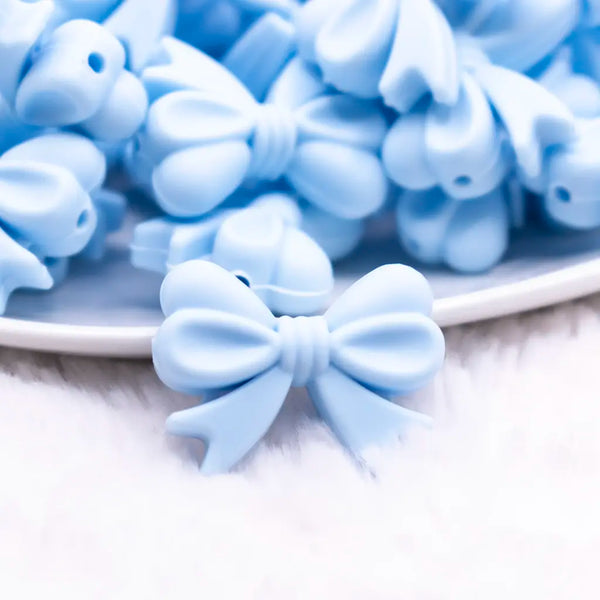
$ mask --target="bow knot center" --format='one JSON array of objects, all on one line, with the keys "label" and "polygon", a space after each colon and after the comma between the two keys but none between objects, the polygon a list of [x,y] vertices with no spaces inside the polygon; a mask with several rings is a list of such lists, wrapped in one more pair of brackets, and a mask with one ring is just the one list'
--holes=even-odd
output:
[{"label": "bow knot center", "polygon": [[293,156],[296,147],[297,137],[297,128],[294,116],[289,109],[272,104],[258,105],[254,133],[251,141],[252,151],[252,161],[250,167],[250,175],[259,179],[268,180],[276,180],[282,176],[287,168]]},{"label": "bow knot center", "polygon": [[285,371],[293,374],[292,386],[300,387],[305,385],[328,368],[330,359],[329,332],[326,320],[323,316],[305,317],[295,317],[283,316],[278,319],[278,330],[280,334],[281,346],[280,366]]}]

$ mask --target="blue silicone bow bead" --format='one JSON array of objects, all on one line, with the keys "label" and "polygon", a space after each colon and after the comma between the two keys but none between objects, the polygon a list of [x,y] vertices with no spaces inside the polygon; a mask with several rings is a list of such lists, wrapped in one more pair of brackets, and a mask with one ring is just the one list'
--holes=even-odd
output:
[{"label": "blue silicone bow bead", "polygon": [[154,365],[159,376],[169,387],[190,394],[209,393],[212,400],[200,406],[171,415],[167,422],[167,430],[173,434],[201,439],[208,445],[201,470],[207,474],[227,471],[240,461],[264,435],[277,415],[291,387],[306,387],[319,413],[344,446],[361,459],[370,445],[393,442],[413,425],[428,423],[427,417],[399,406],[389,400],[390,396],[409,393],[425,385],[441,366],[444,354],[444,336],[431,319],[432,295],[426,280],[413,269],[400,265],[385,265],[356,282],[322,317],[274,317],[258,297],[233,275],[215,264],[203,261],[191,261],[177,267],[166,277],[161,290],[161,304],[166,317],[153,342]]},{"label": "blue silicone bow bead", "polygon": [[131,248],[133,266],[166,273],[178,264],[194,259],[209,260],[232,272],[257,294],[274,313],[296,315],[313,314],[325,308],[333,288],[333,273],[330,261],[319,245],[300,229],[301,215],[292,199],[282,195],[274,194],[258,199],[247,208],[226,210],[192,222],[179,222],[171,218],[159,218],[144,222],[136,227]]},{"label": "blue silicone bow bead", "polygon": [[[60,278],[65,263],[62,259],[76,254],[85,248],[95,231],[97,218],[91,195],[100,188],[105,176],[105,158],[89,140],[75,134],[57,133],[34,138],[14,147],[0,157],[0,234],[3,257],[0,270],[0,313],[4,310],[7,299],[14,289],[21,287],[48,289],[54,284],[53,275]],[[52,273],[47,269],[53,267]]]},{"label": "blue silicone bow bead", "polygon": [[9,0],[2,24],[6,31],[0,30],[0,60],[4,73],[0,80],[0,93],[14,108],[17,115],[24,123],[42,127],[58,127],[77,125],[90,135],[103,140],[120,140],[130,137],[143,122],[147,108],[147,98],[143,85],[134,75],[125,69],[125,52],[119,40],[105,28],[92,20],[78,19],[70,20],[51,31],[46,30],[51,13],[44,2],[25,4],[17,0]]},{"label": "blue silicone bow bead", "polygon": [[383,162],[391,179],[403,187],[413,190],[425,190],[439,186],[449,195],[457,199],[479,198],[496,189],[515,167],[523,182],[530,186],[543,175],[548,148],[568,143],[576,136],[576,120],[569,108],[538,82],[520,73],[492,64],[468,48],[469,60],[461,76],[460,94],[457,103],[452,107],[430,103],[409,114],[398,119],[387,135],[382,151]]},{"label": "blue silicone bow bead", "polygon": [[340,90],[364,98],[382,97],[385,103],[401,112],[409,111],[422,97],[430,94],[437,103],[453,105],[458,98],[459,86],[456,51],[451,29],[443,13],[432,0],[407,1],[397,0],[342,0],[338,2],[327,0],[311,0],[294,13],[300,54],[307,60],[316,62],[321,69],[325,80]]},{"label": "blue silicone bow bead", "polygon": [[[299,195],[317,206],[342,218],[361,218],[378,210],[386,199],[388,184],[377,154],[387,128],[385,118],[375,105],[334,93],[324,93],[299,104],[290,104],[288,94],[292,86],[281,83],[282,79],[295,78],[295,72],[285,69],[265,104],[258,103],[248,91],[224,69],[221,74],[229,83],[228,94],[224,85],[219,85],[216,90],[175,92],[162,96],[151,105],[145,128],[140,137],[141,150],[156,164],[152,176],[153,188],[158,204],[169,214],[179,217],[200,216],[215,208],[247,181],[274,181],[283,177]],[[322,84],[316,83],[315,88],[321,90]]]}]

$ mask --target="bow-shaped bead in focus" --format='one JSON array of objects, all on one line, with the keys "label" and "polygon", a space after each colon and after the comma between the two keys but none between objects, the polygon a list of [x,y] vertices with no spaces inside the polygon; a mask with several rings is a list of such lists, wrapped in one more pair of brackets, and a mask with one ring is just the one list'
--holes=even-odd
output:
[{"label": "bow-shaped bead in focus", "polygon": [[301,197],[324,210],[343,218],[362,218],[378,210],[387,198],[388,184],[378,153],[387,130],[386,120],[376,104],[327,91],[316,72],[296,61],[291,62],[275,83],[265,103],[259,103],[237,79],[214,61],[203,61],[210,73],[209,81],[216,80],[214,87],[175,91],[158,98],[150,107],[145,128],[139,135],[139,150],[153,166],[152,183],[157,201],[166,212],[177,217],[200,216],[218,206],[246,181],[273,181],[284,178]]},{"label": "bow-shaped bead in focus", "polygon": [[429,423],[428,417],[393,404],[388,398],[414,391],[427,383],[441,366],[444,354],[443,334],[431,319],[432,295],[426,280],[413,269],[402,265],[385,265],[366,275],[345,292],[322,317],[274,317],[258,297],[233,275],[215,264],[204,261],[191,261],[177,267],[166,277],[161,290],[161,304],[166,317],[153,342],[154,365],[159,376],[171,388],[190,394],[208,394],[209,401],[200,406],[173,414],[167,421],[168,431],[174,434],[204,440],[208,445],[202,468],[203,473],[217,473],[229,470],[248,453],[267,431],[277,415],[290,388],[305,386],[319,413],[344,446],[359,459],[368,447],[394,441],[413,425]]}]

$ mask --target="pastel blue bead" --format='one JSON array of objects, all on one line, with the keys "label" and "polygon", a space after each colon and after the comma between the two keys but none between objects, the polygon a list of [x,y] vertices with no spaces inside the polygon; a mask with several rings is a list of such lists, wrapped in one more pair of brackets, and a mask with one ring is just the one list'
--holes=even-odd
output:
[{"label": "pastel blue bead", "polygon": [[[94,236],[101,237],[103,232],[97,227],[99,205],[91,199],[90,194],[101,196],[99,189],[104,180],[106,169],[104,156],[89,139],[71,133],[46,133],[15,146],[0,156],[0,243],[6,256],[0,263],[0,313],[12,291],[20,287],[47,289],[64,278],[68,269],[68,258],[83,251]],[[12,272],[21,269],[18,274]]]},{"label": "pastel blue bead", "polygon": [[160,40],[163,36],[172,34],[175,27],[177,4],[175,0],[122,0],[120,4],[104,22],[104,27],[120,41],[126,50],[128,68],[135,73],[140,72],[156,51]]},{"label": "pastel blue bead", "polygon": [[395,182],[404,187],[417,190],[440,186],[448,194],[458,199],[473,198],[486,194],[497,187],[504,178],[511,166],[510,156],[503,147],[501,132],[496,122],[487,98],[476,80],[465,72],[458,103],[451,107],[434,104],[421,111],[412,113],[399,119],[388,134],[382,148],[383,161],[389,175]]},{"label": "pastel blue bead", "polygon": [[326,306],[333,288],[333,273],[330,262],[323,250],[307,235],[294,227],[288,227],[281,218],[259,208],[240,212],[226,219],[219,229],[215,238],[211,260],[235,274],[257,294],[274,313],[295,315],[312,314],[321,310]]},{"label": "pastel blue bead", "polygon": [[431,94],[437,103],[453,105],[456,101],[459,87],[457,57],[452,32],[444,15],[432,0],[421,0],[417,2],[401,2],[397,0],[344,0],[338,3],[325,0],[309,0],[295,15],[299,49],[305,59],[315,61],[322,70],[324,79],[340,90],[364,98],[382,97],[386,104],[401,112],[409,111],[423,96]]},{"label": "pastel blue bead", "polygon": [[[224,85],[214,91],[180,91],[165,95],[151,105],[140,141],[144,142],[144,152],[157,163],[153,173],[153,186],[157,201],[166,212],[177,217],[201,216],[218,206],[246,181],[274,181],[284,177],[299,195],[317,206],[341,218],[362,218],[381,208],[387,194],[388,184],[377,154],[387,129],[386,119],[376,105],[333,93],[317,97],[297,106],[285,106],[275,94],[270,94],[266,103],[260,104],[230,74],[232,94],[226,94]],[[292,71],[284,70],[280,78],[294,76]]]},{"label": "pastel blue bead", "polygon": [[96,223],[96,217],[90,197],[77,180],[68,170],[54,165],[24,160],[11,160],[3,158],[0,162],[0,221],[10,226],[11,231],[23,238],[32,242],[41,256],[67,256],[77,253],[87,244],[93,233]]},{"label": "pastel blue bead", "polygon": [[323,316],[275,318],[258,296],[232,274],[216,265],[205,261],[189,261],[170,271],[161,288],[161,303],[166,319],[153,341],[153,359],[158,376],[170,387],[189,394],[207,393],[212,400],[200,406],[171,415],[166,424],[170,433],[203,440],[208,446],[201,470],[207,474],[224,472],[236,465],[257,444],[275,419],[291,387],[306,387],[318,412],[343,445],[362,462],[368,447],[394,442],[413,427],[427,425],[429,418],[388,401],[390,396],[408,393],[425,385],[441,366],[444,354],[444,340],[441,332],[431,319],[432,295],[425,279],[411,268],[400,265],[385,265],[356,282]]},{"label": "pastel blue bead", "polygon": [[165,273],[178,264],[197,258],[209,260],[227,269],[243,280],[265,303],[272,311],[281,314],[311,314],[323,309],[333,288],[333,274],[330,261],[319,245],[299,229],[301,216],[294,202],[289,198],[276,194],[263,197],[244,209],[226,210],[196,221],[182,223],[168,218],[153,219],[137,226],[132,244],[132,261],[135,266]]},{"label": "pastel blue bead", "polygon": [[123,48],[117,39],[97,23],[85,20],[74,20],[66,23],[55,30],[42,47],[20,84],[16,97],[16,112],[25,123],[43,126],[63,126],[78,123],[90,117],[97,112],[109,95],[124,66],[125,56]]},{"label": "pastel blue bead", "polygon": [[463,201],[457,200],[437,189],[433,189],[425,192],[405,192],[399,199],[397,211],[397,224],[400,241],[408,253],[422,263],[435,265],[444,264],[457,271],[467,273],[475,273],[488,270],[499,262],[508,248],[511,220],[509,207],[502,191],[498,189],[482,197]]}]

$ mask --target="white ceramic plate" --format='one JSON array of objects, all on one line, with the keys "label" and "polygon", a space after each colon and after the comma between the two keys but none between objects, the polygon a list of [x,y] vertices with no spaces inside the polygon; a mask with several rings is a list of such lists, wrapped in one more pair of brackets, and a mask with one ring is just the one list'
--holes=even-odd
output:
[{"label": "white ceramic plate", "polygon": [[[5,317],[0,319],[0,345],[36,350],[87,355],[125,357],[150,357],[151,339],[162,318],[158,303],[160,276],[136,270],[128,263],[127,232],[113,239],[105,261],[99,264],[74,261],[68,278],[62,285],[49,292],[19,292],[11,298]],[[421,269],[430,280],[436,297],[434,316],[440,325],[447,326],[487,319],[558,303],[600,291],[600,232],[572,235],[528,232],[515,240],[505,261],[490,273],[478,276],[460,276],[444,270]],[[381,264],[407,261],[396,243],[391,242],[371,247],[367,244],[338,268],[338,293],[361,275]]]}]

